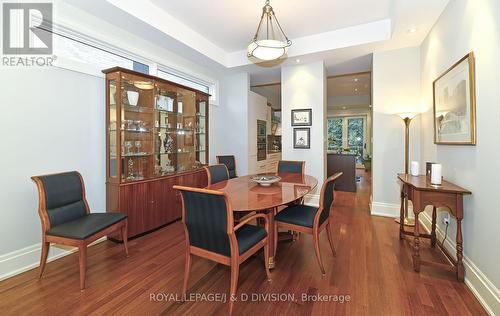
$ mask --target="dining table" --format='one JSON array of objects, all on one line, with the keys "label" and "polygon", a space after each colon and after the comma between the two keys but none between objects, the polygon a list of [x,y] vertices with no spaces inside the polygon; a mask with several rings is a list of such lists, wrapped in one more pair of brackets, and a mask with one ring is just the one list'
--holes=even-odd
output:
[{"label": "dining table", "polygon": [[[268,241],[270,245],[274,245],[275,238],[279,238],[275,234],[274,214],[278,207],[299,201],[307,194],[314,190],[318,183],[317,179],[312,176],[295,173],[281,173],[277,175],[282,179],[268,186],[262,186],[252,179],[265,175],[276,175],[274,174],[262,174],[242,176],[223,181],[210,185],[209,189],[225,192],[229,199],[234,212],[257,212],[267,214],[268,222],[270,228]],[[275,264],[275,258],[274,247],[270,246],[268,251],[270,251],[268,264],[269,268],[274,268]]]}]

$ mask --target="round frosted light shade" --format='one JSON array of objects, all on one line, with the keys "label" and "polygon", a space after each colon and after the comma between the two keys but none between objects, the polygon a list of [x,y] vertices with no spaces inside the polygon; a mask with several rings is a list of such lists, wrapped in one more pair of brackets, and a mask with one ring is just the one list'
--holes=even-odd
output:
[{"label": "round frosted light shade", "polygon": [[259,40],[251,43],[248,47],[248,55],[253,56],[261,60],[272,60],[277,59],[281,57],[287,53],[288,48],[288,44],[284,42],[276,40]]}]

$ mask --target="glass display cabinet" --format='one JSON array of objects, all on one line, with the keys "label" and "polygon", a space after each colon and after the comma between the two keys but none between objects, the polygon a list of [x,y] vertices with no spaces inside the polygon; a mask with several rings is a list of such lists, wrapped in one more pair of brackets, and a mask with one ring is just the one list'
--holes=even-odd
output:
[{"label": "glass display cabinet", "polygon": [[[202,167],[208,163],[208,105],[209,95],[203,92],[155,77],[116,67],[102,71],[106,74],[107,166],[107,210],[113,212],[121,212],[129,214],[129,237],[143,233],[181,217],[178,200],[171,187],[176,184],[180,184],[201,187],[206,181],[205,173]],[[166,196],[173,196],[171,199],[150,196],[154,190],[163,190]],[[145,205],[137,205],[143,201]],[[169,214],[159,214],[165,211]],[[160,218],[157,222],[155,216]]]}]

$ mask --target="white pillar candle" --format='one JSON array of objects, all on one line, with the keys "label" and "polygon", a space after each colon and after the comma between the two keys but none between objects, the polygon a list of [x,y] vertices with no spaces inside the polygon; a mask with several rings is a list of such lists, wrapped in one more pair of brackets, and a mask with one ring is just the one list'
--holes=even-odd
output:
[{"label": "white pillar candle", "polygon": [[417,161],[412,161],[411,164],[411,175],[414,176],[418,176],[419,174],[419,162]]},{"label": "white pillar candle", "polygon": [[441,185],[442,177],[442,165],[440,164],[432,164],[431,171],[431,184],[440,185]]}]

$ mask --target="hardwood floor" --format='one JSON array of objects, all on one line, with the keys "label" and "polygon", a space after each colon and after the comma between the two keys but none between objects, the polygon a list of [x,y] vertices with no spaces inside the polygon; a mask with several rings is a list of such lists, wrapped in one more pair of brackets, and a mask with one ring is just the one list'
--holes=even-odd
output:
[{"label": "hardwood floor", "polygon": [[[363,174],[363,179],[358,184],[358,193],[337,192],[334,205],[333,237],[337,255],[332,257],[325,231],[320,235],[322,255],[327,275],[322,277],[315,257],[311,236],[301,235],[298,241],[278,244],[276,267],[272,272],[273,282],[266,282],[266,274],[260,257],[251,258],[241,266],[238,291],[249,295],[248,302],[235,302],[234,315],[464,315],[486,315],[484,310],[465,284],[457,282],[453,273],[426,267],[418,274],[413,271],[408,241],[399,241],[398,227],[391,218],[369,216],[370,174]],[[180,221],[161,230],[129,242],[130,258],[124,258],[122,245],[107,241],[92,247],[88,250],[87,290],[81,292],[79,288],[78,255],[74,254],[48,264],[43,279],[38,281],[36,269],[0,282],[0,310],[3,315],[22,315],[26,314],[49,315],[71,314],[172,315],[224,315],[227,311],[226,304],[218,302],[176,302],[165,299],[166,295],[180,295],[182,284],[184,263],[183,232]],[[188,292],[201,294],[229,292],[230,273],[228,268],[194,256]],[[295,295],[296,301],[262,302],[252,301],[252,293],[262,294],[279,293]],[[349,295],[349,302],[324,302],[302,301],[303,293],[313,295],[331,295],[330,300],[336,299],[334,295]],[[445,262],[445,257],[436,249],[430,249],[428,241],[423,241],[421,256]],[[155,300],[150,298],[156,292]]]}]

